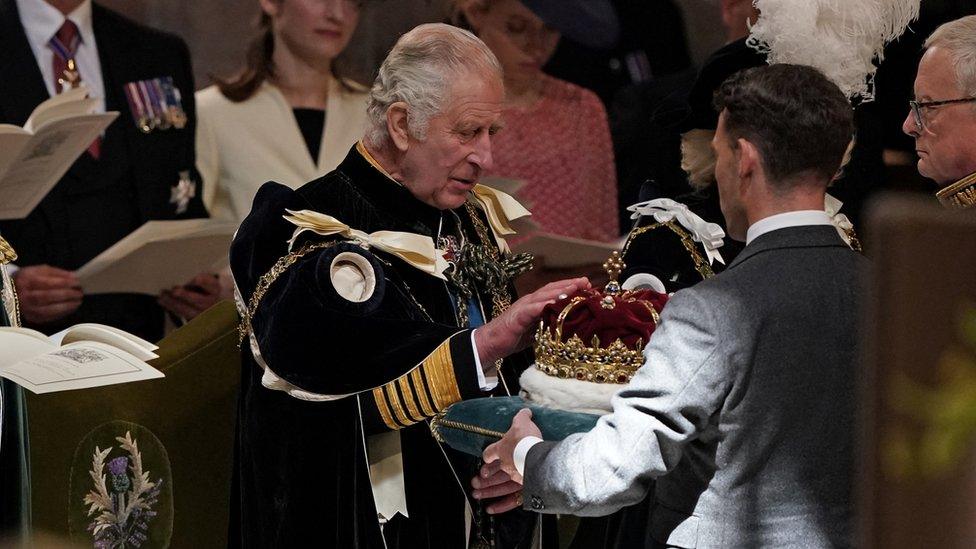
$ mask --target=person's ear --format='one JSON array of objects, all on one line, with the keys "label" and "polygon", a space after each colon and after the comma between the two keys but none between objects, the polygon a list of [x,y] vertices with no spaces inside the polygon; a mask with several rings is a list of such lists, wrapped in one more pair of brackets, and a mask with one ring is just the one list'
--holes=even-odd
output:
[{"label": "person's ear", "polygon": [[278,16],[282,6],[281,0],[259,0],[260,7],[263,12],[269,17],[274,18]]},{"label": "person's ear", "polygon": [[750,180],[755,177],[761,168],[761,157],[757,147],[751,142],[744,138],[737,138],[736,143],[737,175],[740,181]]},{"label": "person's ear", "polygon": [[388,107],[386,115],[387,130],[394,145],[400,152],[406,152],[409,147],[410,137],[410,133],[408,119],[408,108],[406,103],[402,102],[395,102]]}]

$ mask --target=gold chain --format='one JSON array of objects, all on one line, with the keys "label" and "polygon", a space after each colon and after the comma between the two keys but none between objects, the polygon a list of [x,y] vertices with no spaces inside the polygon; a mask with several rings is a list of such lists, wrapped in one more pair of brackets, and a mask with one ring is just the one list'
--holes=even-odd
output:
[{"label": "gold chain", "polygon": [[714,276],[714,272],[707,261],[698,250],[695,242],[690,233],[689,233],[672,221],[668,221],[663,223],[655,223],[642,227],[638,227],[631,232],[623,249],[623,255],[626,255],[632,242],[640,235],[646,232],[664,227],[670,228],[673,232],[679,236],[683,245],[692,257],[696,270],[704,280]]},{"label": "gold chain", "polygon": [[251,322],[262,299],[270,287],[278,278],[301,258],[314,251],[320,250],[334,246],[338,242],[331,241],[327,242],[306,243],[298,250],[290,253],[280,258],[269,271],[260,278],[253,293],[248,301],[247,310],[242,312],[239,327],[239,337],[238,346],[242,344],[244,340],[253,330]]}]

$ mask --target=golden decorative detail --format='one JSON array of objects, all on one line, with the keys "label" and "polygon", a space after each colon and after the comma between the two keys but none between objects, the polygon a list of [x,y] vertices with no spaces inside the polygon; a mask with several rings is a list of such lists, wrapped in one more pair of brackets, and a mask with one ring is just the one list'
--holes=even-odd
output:
[{"label": "golden decorative detail", "polygon": [[385,425],[392,430],[397,430],[403,427],[396,422],[386,402],[384,395],[384,389],[382,386],[373,389],[372,394],[379,413]]},{"label": "golden decorative detail", "polygon": [[638,341],[636,349],[628,348],[619,338],[606,348],[601,348],[599,338],[595,335],[589,346],[575,335],[565,342],[561,341],[561,324],[558,325],[554,336],[540,323],[536,336],[536,366],[542,372],[555,377],[603,383],[626,384],[643,364],[643,341]]},{"label": "golden decorative detail", "polygon": [[938,191],[936,195],[940,202],[945,206],[958,209],[966,209],[976,206],[976,172]]},{"label": "golden decorative detail", "polygon": [[407,426],[411,425],[416,422],[408,417],[403,403],[399,397],[395,387],[396,383],[394,381],[383,386],[386,396],[391,407],[395,418],[400,425]]},{"label": "golden decorative detail", "polygon": [[640,235],[650,231],[665,228],[669,229],[679,236],[684,247],[688,251],[694,262],[695,268],[703,280],[714,276],[714,272],[706,258],[699,252],[692,235],[685,230],[672,220],[662,223],[658,222],[645,226],[633,229],[628,237],[623,249],[623,255],[626,255],[632,242]]},{"label": "golden decorative detail", "polygon": [[7,264],[17,260],[18,256],[14,249],[3,237],[0,237],[0,264]]},{"label": "golden decorative detail", "polygon": [[478,426],[445,419],[445,412],[433,417],[430,423],[430,428],[433,436],[439,443],[444,443],[445,441],[440,431],[444,427],[468,432],[497,439],[503,438],[505,433],[487,429]]},{"label": "golden decorative detail", "polygon": [[238,327],[239,335],[238,346],[242,344],[244,340],[253,330],[251,322],[259,304],[270,287],[278,278],[301,258],[314,251],[325,249],[335,245],[335,241],[307,243],[298,250],[290,253],[282,257],[273,265],[271,269],[260,278],[253,293],[248,301],[247,309],[241,312],[241,320]]}]

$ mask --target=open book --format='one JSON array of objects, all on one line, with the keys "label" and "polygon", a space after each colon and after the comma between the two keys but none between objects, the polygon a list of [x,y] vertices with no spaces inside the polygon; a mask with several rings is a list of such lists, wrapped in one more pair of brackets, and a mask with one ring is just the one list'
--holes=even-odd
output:
[{"label": "open book", "polygon": [[31,329],[12,327],[0,327],[0,375],[37,394],[102,386],[163,377],[162,373],[148,365],[146,361],[157,358],[155,345],[117,328],[98,324],[79,324],[50,337]]},{"label": "open book", "polygon": [[118,112],[93,113],[96,101],[87,97],[87,90],[82,86],[52,97],[36,107],[23,127],[9,124],[0,124],[0,197],[0,220],[25,218],[48,193],[75,161],[118,115]]},{"label": "open book", "polygon": [[200,272],[217,272],[227,265],[230,244],[237,225],[208,219],[189,219],[191,220],[150,221],[75,271],[85,294],[112,293],[138,293],[157,296],[161,290],[184,284]]}]

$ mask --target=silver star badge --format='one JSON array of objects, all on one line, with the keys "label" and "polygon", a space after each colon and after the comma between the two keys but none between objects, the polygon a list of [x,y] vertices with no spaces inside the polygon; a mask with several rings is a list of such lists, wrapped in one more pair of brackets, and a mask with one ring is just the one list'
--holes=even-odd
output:
[{"label": "silver star badge", "polygon": [[179,215],[185,213],[188,207],[189,201],[196,196],[196,187],[192,179],[188,170],[178,172],[180,177],[178,183],[171,188],[171,199],[168,201],[176,206],[176,214]]}]

